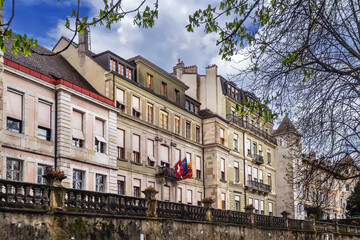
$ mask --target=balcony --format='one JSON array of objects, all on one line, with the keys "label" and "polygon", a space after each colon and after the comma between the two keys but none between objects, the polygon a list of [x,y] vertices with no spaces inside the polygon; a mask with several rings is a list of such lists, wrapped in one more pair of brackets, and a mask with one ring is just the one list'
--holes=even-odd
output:
[{"label": "balcony", "polygon": [[253,161],[254,163],[259,165],[264,163],[264,159],[263,156],[262,156],[258,154],[254,154],[252,160],[253,158]]},{"label": "balcony", "polygon": [[154,176],[159,177],[163,177],[171,179],[177,180],[176,173],[174,168],[158,166],[156,170],[156,175]]},{"label": "balcony", "polygon": [[247,185],[247,186],[245,187],[250,188],[257,191],[267,193],[271,192],[271,186],[263,183],[251,180],[248,180]]},{"label": "balcony", "polygon": [[233,114],[227,114],[227,120],[233,122],[239,126],[245,128],[259,136],[260,136],[270,141],[271,143],[276,144],[277,144],[277,142],[275,138],[266,132],[257,127],[249,122],[243,121],[242,117],[231,115]]}]

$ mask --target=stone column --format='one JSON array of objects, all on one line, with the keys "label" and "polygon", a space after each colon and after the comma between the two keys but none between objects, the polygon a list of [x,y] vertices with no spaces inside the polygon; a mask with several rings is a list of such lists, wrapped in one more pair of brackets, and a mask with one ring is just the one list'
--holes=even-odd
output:
[{"label": "stone column", "polygon": [[159,192],[154,189],[154,188],[150,186],[151,187],[147,187],[144,191],[141,191],[144,193],[145,197],[147,200],[147,205],[148,209],[147,212],[147,216],[152,217],[157,217],[156,210],[156,200],[155,195]]},{"label": "stone column", "polygon": [[245,207],[245,211],[249,216],[250,214],[250,222],[253,227],[255,225],[254,214],[254,207],[252,205],[248,205],[250,206]]},{"label": "stone column", "polygon": [[281,214],[283,217],[285,221],[285,227],[288,228],[289,228],[289,218],[288,218],[290,214],[290,213],[286,211],[282,211],[284,212],[281,212]]}]

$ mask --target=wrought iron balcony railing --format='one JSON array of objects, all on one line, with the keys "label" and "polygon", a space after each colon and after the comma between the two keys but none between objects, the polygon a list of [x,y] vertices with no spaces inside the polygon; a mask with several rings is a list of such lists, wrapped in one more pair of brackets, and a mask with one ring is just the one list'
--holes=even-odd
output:
[{"label": "wrought iron balcony railing", "polygon": [[264,192],[271,192],[271,186],[263,183],[251,180],[248,180],[247,185],[247,187],[252,188],[252,189]]},{"label": "wrought iron balcony railing", "polygon": [[266,139],[275,144],[277,144],[277,142],[275,138],[265,131],[262,130],[249,122],[243,121],[242,117],[231,115],[233,114],[227,114],[227,120],[230,121],[234,122],[236,124],[249,130],[257,135],[262,137]]},{"label": "wrought iron balcony railing", "polygon": [[164,177],[177,179],[175,170],[174,168],[158,166],[157,169],[156,173],[156,177]]},{"label": "wrought iron balcony railing", "polygon": [[264,163],[264,159],[263,156],[262,156],[258,154],[253,154],[253,159],[254,163],[259,164],[263,164]]}]

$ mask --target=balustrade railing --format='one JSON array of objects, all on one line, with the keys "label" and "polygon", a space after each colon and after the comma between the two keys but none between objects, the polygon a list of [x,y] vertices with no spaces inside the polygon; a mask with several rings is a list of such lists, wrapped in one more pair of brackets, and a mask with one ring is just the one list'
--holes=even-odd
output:
[{"label": "balustrade railing", "polygon": [[257,154],[253,154],[253,161],[257,164],[263,164],[264,162],[264,157],[261,155]]},{"label": "balustrade railing", "polygon": [[271,186],[263,183],[251,180],[248,180],[247,185],[247,187],[260,191],[269,192],[271,192]]},{"label": "balustrade railing", "polygon": [[267,132],[262,130],[256,126],[248,122],[244,121],[243,121],[242,117],[236,116],[235,116],[232,114],[227,114],[227,120],[230,121],[231,121],[240,126],[249,130],[257,135],[262,137],[266,139],[275,144],[277,144],[276,138],[275,138],[272,136]]},{"label": "balustrade railing", "polygon": [[[150,200],[146,198],[133,197],[114,194],[97,192],[50,186],[38,184],[11,181],[0,179],[0,208],[36,209],[41,210],[57,210],[52,208],[50,198],[54,197],[54,193],[60,193],[63,198],[63,211],[71,212],[71,211],[87,213],[102,213],[120,215],[147,216],[151,201],[155,201],[156,216],[162,218],[181,219],[199,221],[209,221],[223,223],[245,224],[258,226],[278,228],[286,228],[300,230],[308,230],[312,231],[316,229],[319,232],[334,232],[360,234],[360,226],[340,224],[329,222],[297,220],[284,217],[278,217],[237,211],[217,209],[179,203],[156,200]],[[211,211],[210,216],[208,211]]]},{"label": "balustrade railing", "polygon": [[174,168],[159,166],[157,168],[156,176],[161,177],[165,177],[170,178],[177,179],[175,170]]}]

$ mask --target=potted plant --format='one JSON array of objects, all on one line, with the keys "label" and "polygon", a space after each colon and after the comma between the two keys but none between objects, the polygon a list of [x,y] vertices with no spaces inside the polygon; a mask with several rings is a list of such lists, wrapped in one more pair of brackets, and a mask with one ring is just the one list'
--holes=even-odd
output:
[{"label": "potted plant", "polygon": [[145,197],[150,200],[155,200],[155,196],[158,192],[153,186],[149,186],[143,191],[141,192],[144,193]]},{"label": "potted plant", "polygon": [[205,197],[202,201],[203,204],[205,208],[211,208],[211,206],[214,202],[214,200],[210,197]]},{"label": "potted plant", "polygon": [[47,170],[45,174],[43,176],[45,179],[48,185],[55,186],[62,186],[61,183],[66,177],[63,171],[61,171],[57,170],[53,168],[48,170]]},{"label": "potted plant", "polygon": [[245,212],[249,213],[253,213],[254,208],[255,209],[253,205],[252,204],[245,206],[244,210],[245,208]]},{"label": "potted plant", "polygon": [[285,218],[287,218],[290,214],[291,213],[286,210],[285,210],[281,212],[281,215]]}]

